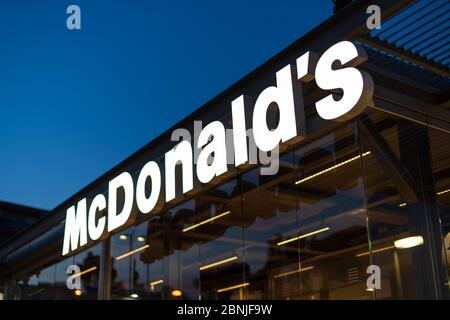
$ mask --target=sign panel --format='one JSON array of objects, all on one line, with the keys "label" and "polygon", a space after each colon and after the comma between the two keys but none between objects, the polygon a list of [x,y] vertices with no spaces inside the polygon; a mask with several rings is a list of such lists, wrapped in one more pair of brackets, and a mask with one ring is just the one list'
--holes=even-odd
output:
[{"label": "sign panel", "polygon": [[[241,95],[230,103],[232,116],[234,164],[237,167],[248,162],[247,130],[250,124],[246,123],[246,110],[252,110],[252,122],[253,136],[258,149],[267,152],[281,145],[301,141],[304,137],[304,115],[304,110],[303,99],[297,97],[302,94],[301,83],[314,80],[319,88],[332,92],[315,103],[318,115],[326,120],[345,121],[357,116],[371,103],[374,85],[370,74],[355,68],[367,59],[364,49],[348,41],[342,41],[330,47],[320,57],[312,52],[307,52],[297,59],[295,65],[288,64],[275,73],[276,85],[267,87],[254,99]],[[181,164],[182,172],[182,190],[183,194],[192,190],[194,186],[194,171],[198,181],[202,183],[211,183],[213,179],[222,175],[228,171],[226,137],[225,126],[219,121],[213,121],[203,128],[194,147],[200,150],[194,169],[192,142],[184,140],[165,153],[164,162],[164,176],[157,162],[150,161],[143,166],[135,183],[130,173],[123,172],[108,182],[108,196],[99,193],[88,206],[86,197],[68,208],[66,214],[64,239],[62,255],[66,255],[91,241],[107,237],[110,232],[128,225],[134,221],[133,213],[135,205],[139,214],[150,214],[155,210],[162,191],[166,203],[172,201],[176,194],[175,190],[176,180],[175,168]],[[277,105],[279,117],[276,128],[269,128],[267,121],[269,106]],[[148,184],[152,185],[150,192],[145,192]],[[107,216],[102,216],[98,213],[107,210]]]}]

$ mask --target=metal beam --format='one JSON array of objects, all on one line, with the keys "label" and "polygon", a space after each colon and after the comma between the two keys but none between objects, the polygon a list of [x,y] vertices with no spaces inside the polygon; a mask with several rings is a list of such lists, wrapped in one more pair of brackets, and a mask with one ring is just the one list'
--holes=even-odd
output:
[{"label": "metal beam", "polygon": [[448,88],[448,89],[439,94],[436,98],[436,103],[442,108],[450,109],[450,88]]},{"label": "metal beam", "polygon": [[417,202],[418,198],[417,192],[415,189],[415,183],[411,175],[403,166],[391,148],[378,131],[376,127],[370,119],[365,116],[361,116],[360,120],[363,138],[364,136],[363,142],[372,152],[378,163],[387,174],[394,184],[400,193],[404,198],[406,202],[411,203]]},{"label": "metal beam", "polygon": [[397,116],[410,121],[438,130],[450,133],[450,123],[422,113],[409,109],[397,104],[384,100],[378,98],[374,98],[374,103],[370,107],[373,109]]},{"label": "metal beam", "polygon": [[98,294],[98,300],[110,300],[111,292],[112,271],[111,254],[111,238],[109,238],[102,242],[101,249],[102,253],[100,257],[99,273]]},{"label": "metal beam", "polygon": [[[421,99],[414,97],[409,94],[406,94],[378,84],[375,86],[374,95],[374,100],[390,102],[395,104],[399,106],[426,117],[433,118],[450,124],[450,111],[436,105],[432,103],[427,102]],[[372,105],[372,107],[379,108],[376,104]],[[403,116],[403,114],[398,114],[399,116]]]},{"label": "metal beam", "polygon": [[445,77],[450,77],[450,70],[446,67],[435,62],[413,53],[409,51],[405,51],[395,46],[384,41],[381,41],[375,38],[362,37],[358,39],[358,40],[367,44],[372,47],[394,55],[400,58],[411,62],[421,66],[425,69]]},{"label": "metal beam", "polygon": [[412,92],[414,96],[418,96],[422,97],[426,100],[432,102],[435,96],[442,92],[442,91],[431,84],[428,84],[407,75],[393,71],[378,65],[369,60],[365,64],[360,67],[368,72],[374,79],[375,83],[379,83],[392,88],[405,88],[405,92]]}]

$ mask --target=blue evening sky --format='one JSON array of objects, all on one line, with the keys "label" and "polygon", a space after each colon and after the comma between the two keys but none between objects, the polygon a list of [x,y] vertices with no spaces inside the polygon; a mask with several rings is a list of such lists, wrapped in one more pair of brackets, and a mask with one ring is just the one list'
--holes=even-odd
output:
[{"label": "blue evening sky", "polygon": [[[213,1],[181,0],[177,1],[147,0],[72,0],[0,0],[0,200],[51,209],[121,161],[317,25],[332,14],[332,0],[314,0],[247,1],[241,0]],[[82,14],[82,31],[69,31],[66,27],[66,7],[71,4],[80,5]]]}]

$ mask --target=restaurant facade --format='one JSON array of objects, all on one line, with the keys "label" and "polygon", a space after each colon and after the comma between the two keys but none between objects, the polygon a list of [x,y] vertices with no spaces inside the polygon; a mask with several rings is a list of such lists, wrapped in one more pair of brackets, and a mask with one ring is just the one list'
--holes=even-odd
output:
[{"label": "restaurant facade", "polygon": [[[450,62],[447,25],[450,5],[447,1],[380,1],[352,1],[291,45],[22,231],[0,245],[0,285],[4,298],[21,300],[64,299],[223,300],[450,299]],[[369,30],[367,7],[374,4],[380,7],[382,28]]]}]

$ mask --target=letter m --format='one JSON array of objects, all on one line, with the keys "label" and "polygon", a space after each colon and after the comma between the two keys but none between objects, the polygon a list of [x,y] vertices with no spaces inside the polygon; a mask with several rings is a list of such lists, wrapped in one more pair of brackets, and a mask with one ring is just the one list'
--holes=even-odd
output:
[{"label": "letter m", "polygon": [[62,255],[65,255],[74,250],[80,245],[81,247],[87,243],[87,234],[86,203],[86,197],[78,202],[76,208],[75,205],[67,209],[65,224],[65,230],[64,237],[63,250]]}]

